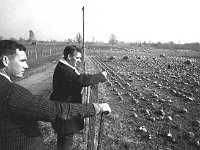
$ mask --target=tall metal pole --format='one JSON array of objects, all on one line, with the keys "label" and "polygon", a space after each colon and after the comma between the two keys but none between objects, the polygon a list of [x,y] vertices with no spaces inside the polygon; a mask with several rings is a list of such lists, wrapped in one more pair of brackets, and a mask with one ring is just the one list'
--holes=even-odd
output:
[{"label": "tall metal pole", "polygon": [[83,61],[84,59],[85,55],[84,57],[85,53],[84,40],[84,5],[82,9],[83,13]]}]

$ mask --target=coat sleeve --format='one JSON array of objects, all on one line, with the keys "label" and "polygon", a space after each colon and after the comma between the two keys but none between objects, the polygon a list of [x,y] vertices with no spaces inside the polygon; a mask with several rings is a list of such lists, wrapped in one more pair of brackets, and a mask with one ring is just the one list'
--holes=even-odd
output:
[{"label": "coat sleeve", "polygon": [[106,80],[105,76],[104,75],[100,73],[96,74],[82,74],[78,75],[74,70],[64,69],[63,68],[64,79],[68,82],[75,82],[79,84],[83,87],[84,87],[96,84],[100,82],[105,82]]},{"label": "coat sleeve", "polygon": [[31,118],[35,120],[42,121],[47,121],[52,122],[57,118],[61,119],[62,120],[66,120],[80,118],[91,117],[95,115],[95,109],[93,104],[74,104],[60,103],[39,97],[34,96],[30,91],[26,89],[19,85],[14,84],[10,90],[12,91],[8,97],[8,105],[9,109],[13,116],[22,117],[26,117]]}]

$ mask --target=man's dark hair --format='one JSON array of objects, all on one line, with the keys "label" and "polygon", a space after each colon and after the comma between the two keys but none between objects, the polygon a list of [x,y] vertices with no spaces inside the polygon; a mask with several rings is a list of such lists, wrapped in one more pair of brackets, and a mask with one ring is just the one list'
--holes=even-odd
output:
[{"label": "man's dark hair", "polygon": [[75,45],[70,45],[66,47],[65,48],[63,53],[64,55],[65,60],[68,56],[68,55],[72,55],[73,56],[75,51],[82,53],[80,52],[82,52],[81,49],[82,48],[80,48]]},{"label": "man's dark hair", "polygon": [[26,48],[22,45],[15,41],[9,40],[0,40],[0,57],[4,55],[11,55],[11,56],[15,54],[16,54],[16,49],[19,49],[21,51],[26,51]]}]

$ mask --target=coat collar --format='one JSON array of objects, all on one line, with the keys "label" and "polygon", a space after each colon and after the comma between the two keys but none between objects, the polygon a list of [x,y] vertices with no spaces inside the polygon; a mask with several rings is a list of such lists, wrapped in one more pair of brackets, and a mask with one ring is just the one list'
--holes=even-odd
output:
[{"label": "coat collar", "polygon": [[0,71],[0,75],[4,76],[6,78],[11,82],[11,80],[9,76],[1,72]]},{"label": "coat collar", "polygon": [[76,68],[72,66],[63,58],[62,59],[61,57],[60,62],[66,65],[74,70],[75,70],[75,71],[79,76],[80,74]]}]

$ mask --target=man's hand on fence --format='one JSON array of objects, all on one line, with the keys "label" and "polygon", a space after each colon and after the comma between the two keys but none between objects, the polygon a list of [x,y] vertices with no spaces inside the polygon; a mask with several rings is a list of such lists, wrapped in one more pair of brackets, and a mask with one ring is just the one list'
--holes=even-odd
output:
[{"label": "man's hand on fence", "polygon": [[96,104],[98,103],[93,103],[94,107],[95,107],[96,115],[101,114],[99,113],[104,113],[108,114],[111,113],[111,109],[109,105],[106,103]]},{"label": "man's hand on fence", "polygon": [[106,103],[101,103],[103,104],[99,104],[101,108],[101,112],[103,113],[107,113],[107,114],[111,113],[111,109],[109,105]]},{"label": "man's hand on fence", "polygon": [[104,71],[102,73],[105,77],[106,79],[107,77],[107,73],[108,72]]}]

